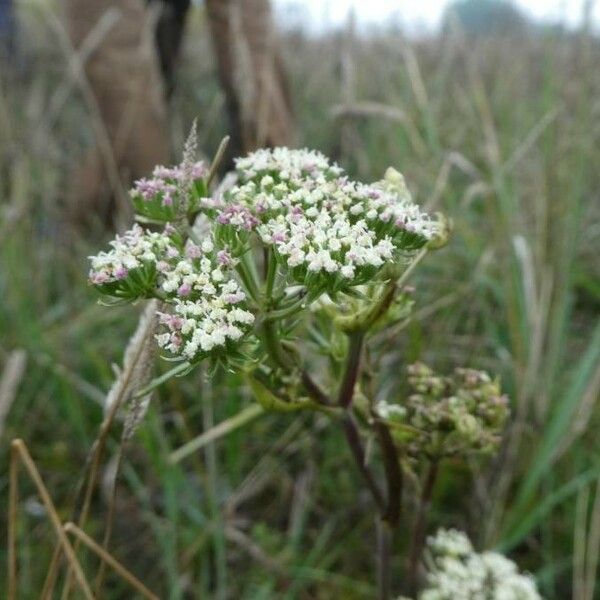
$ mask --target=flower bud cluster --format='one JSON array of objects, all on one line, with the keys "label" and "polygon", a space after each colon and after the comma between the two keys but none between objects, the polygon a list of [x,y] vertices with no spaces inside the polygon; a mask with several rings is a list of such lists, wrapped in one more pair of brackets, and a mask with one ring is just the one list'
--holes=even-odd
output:
[{"label": "flower bud cluster", "polygon": [[312,290],[335,292],[370,281],[387,264],[399,261],[407,254],[421,247],[436,235],[438,226],[413,203],[406,187],[384,181],[369,185],[351,181],[337,165],[329,163],[325,156],[314,151],[277,148],[273,150],[260,150],[236,162],[239,183],[225,195],[225,206],[219,211],[218,222],[224,226],[229,226],[241,234],[254,230],[264,244],[273,248],[281,264],[285,266],[292,280]]},{"label": "flower bud cluster", "polygon": [[491,452],[498,448],[501,438],[501,434],[509,414],[508,398],[501,394],[499,383],[491,379],[487,373],[470,369],[456,369],[452,377],[439,376],[423,363],[416,363],[408,367],[408,381],[412,392],[403,404],[378,403],[375,410],[381,418],[389,422],[394,432],[405,443],[410,454],[416,456],[424,454],[432,459],[469,454],[475,452]]},{"label": "flower bud cluster", "polygon": [[542,600],[534,580],[530,575],[520,573],[516,564],[501,554],[494,552],[476,553],[467,536],[463,533],[456,530],[439,530],[436,535],[428,539],[428,570],[426,587],[418,596],[418,600],[455,600],[459,599],[520,600]]},{"label": "flower bud cluster", "polygon": [[137,213],[150,218],[163,221],[174,219],[178,214],[196,211],[202,198],[205,194],[205,187],[203,179],[207,175],[207,170],[203,162],[193,162],[189,164],[184,161],[179,165],[171,167],[155,166],[151,178],[143,178],[136,181],[130,195]]}]

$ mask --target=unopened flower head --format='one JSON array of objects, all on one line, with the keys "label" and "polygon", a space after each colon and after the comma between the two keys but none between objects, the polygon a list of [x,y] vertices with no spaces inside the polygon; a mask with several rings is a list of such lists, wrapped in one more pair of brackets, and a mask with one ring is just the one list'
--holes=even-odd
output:
[{"label": "unopened flower head", "polygon": [[448,600],[484,598],[491,600],[542,600],[532,576],[520,573],[516,564],[497,552],[475,552],[468,538],[464,533],[454,530],[439,530],[436,535],[428,539],[428,568],[426,588],[418,595],[418,600]]},{"label": "unopened flower head", "polygon": [[202,180],[208,172],[203,162],[183,162],[179,165],[170,167],[160,166],[155,167],[151,178],[143,178],[136,181],[130,194],[137,213],[146,216],[165,221],[174,219],[179,214],[197,210],[201,201],[201,197],[206,194]]},{"label": "unopened flower head", "polygon": [[498,381],[493,381],[487,373],[470,369],[456,369],[452,377],[439,376],[421,362],[408,366],[408,380],[412,392],[401,405],[405,412],[393,410],[387,402],[380,402],[375,409],[381,418],[389,422],[395,434],[402,438],[411,456],[427,456],[433,459],[477,453],[490,453],[498,447],[504,426],[509,414],[508,399],[501,392]]},{"label": "unopened flower head", "polygon": [[349,180],[338,166],[330,164],[324,156],[317,152],[277,148],[273,150],[262,150],[236,162],[240,181],[226,196],[226,205],[219,214],[218,221],[241,232],[254,230],[264,244],[273,248],[280,262],[287,267],[292,279],[310,289],[320,289],[333,292],[368,282],[386,265],[399,262],[409,253],[419,248],[436,235],[437,225],[414,204],[407,189],[381,182],[366,186]]}]

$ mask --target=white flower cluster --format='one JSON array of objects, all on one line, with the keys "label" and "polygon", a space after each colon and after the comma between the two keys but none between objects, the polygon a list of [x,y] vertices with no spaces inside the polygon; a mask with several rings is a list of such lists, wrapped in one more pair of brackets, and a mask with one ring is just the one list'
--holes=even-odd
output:
[{"label": "white flower cluster", "polygon": [[433,537],[428,539],[428,548],[431,555],[431,566],[427,578],[427,587],[418,596],[418,600],[542,600],[532,576],[520,574],[516,565],[501,554],[494,552],[476,553],[465,533],[454,530],[441,530]]},{"label": "white flower cluster", "polygon": [[272,150],[260,150],[236,162],[240,182],[225,197],[226,203],[218,217],[219,222],[241,230],[255,230],[264,244],[272,246],[298,283],[334,291],[367,282],[387,263],[396,262],[402,254],[419,248],[436,235],[438,226],[414,204],[405,186],[383,181],[368,186],[349,180],[338,166],[330,164],[322,154],[305,150],[290,150],[285,147]]},{"label": "white flower cluster", "polygon": [[236,170],[246,181],[259,175],[272,174],[282,180],[290,179],[294,180],[307,176],[317,179],[324,175],[336,176],[342,174],[343,170],[335,164],[331,164],[325,155],[317,151],[308,149],[292,150],[285,147],[280,147],[272,149],[260,149],[244,157],[235,159]]},{"label": "white flower cluster", "polygon": [[[139,297],[159,297],[166,303],[173,306],[172,313],[159,313],[159,321],[165,330],[156,336],[159,346],[173,355],[193,362],[238,340],[248,332],[255,316],[245,309],[246,296],[230,272],[235,262],[226,250],[217,251],[209,236],[199,246],[190,240],[182,247],[178,246],[176,230],[169,224],[162,233],[147,232],[136,224],[133,229],[111,243],[113,249],[91,258],[90,282],[107,294],[132,299]],[[134,270],[141,266],[147,267],[143,278]],[[112,282],[119,282],[118,290]]]},{"label": "white flower cluster", "polygon": [[89,257],[91,264],[89,275],[90,282],[94,284],[99,285],[126,279],[132,270],[138,269],[144,266],[154,264],[162,255],[177,254],[176,250],[168,236],[163,233],[147,232],[136,223],[132,229],[121,236],[117,236],[109,245],[113,248],[107,252],[101,252],[97,255]]},{"label": "white flower cluster", "polygon": [[169,295],[176,294],[176,299],[173,314],[159,313],[161,324],[165,326],[167,331],[157,336],[159,346],[173,354],[194,361],[215,349],[224,347],[229,342],[234,342],[240,339],[254,322],[254,314],[244,309],[245,294],[235,279],[231,277],[230,269],[235,262],[226,251],[222,250],[214,254],[213,242],[207,239],[199,246],[189,240],[185,246],[185,257],[180,260],[171,268],[169,263],[159,265],[163,278],[161,288]]},{"label": "white flower cluster", "polygon": [[242,302],[245,297],[235,280],[228,280],[213,294],[204,295],[194,301],[176,301],[173,313],[159,313],[159,322],[166,327],[166,331],[157,335],[157,341],[160,347],[174,355],[182,357],[192,362],[201,358],[216,349],[222,349],[230,342],[235,342],[242,338],[254,321],[254,314],[235,305]]}]

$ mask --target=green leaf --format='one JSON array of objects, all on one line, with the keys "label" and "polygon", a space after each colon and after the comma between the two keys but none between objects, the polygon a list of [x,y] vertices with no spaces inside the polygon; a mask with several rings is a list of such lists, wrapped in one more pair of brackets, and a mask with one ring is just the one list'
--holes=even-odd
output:
[{"label": "green leaf", "polygon": [[556,453],[564,436],[568,432],[574,415],[586,390],[588,384],[598,366],[600,359],[600,321],[596,327],[587,348],[571,378],[569,386],[559,399],[549,423],[545,429],[544,433],[526,476],[518,491],[514,505],[509,517],[509,530],[517,526],[532,499],[541,481],[554,464]]},{"label": "green leaf", "polygon": [[513,549],[517,545],[544,519],[550,514],[552,510],[567,500],[584,486],[598,478],[600,475],[600,468],[592,468],[579,475],[553,492],[537,505],[535,509],[527,513],[524,517],[513,529],[497,546],[498,551],[503,552],[507,552]]}]

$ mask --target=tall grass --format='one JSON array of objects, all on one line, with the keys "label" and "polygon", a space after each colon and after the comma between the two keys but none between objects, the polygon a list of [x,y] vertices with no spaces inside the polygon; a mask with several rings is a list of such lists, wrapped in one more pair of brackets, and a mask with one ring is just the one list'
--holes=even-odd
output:
[{"label": "tall grass", "polygon": [[[547,598],[592,597],[598,548],[592,534],[584,550],[572,541],[574,533],[597,521],[596,483],[600,475],[600,449],[594,435],[600,386],[600,283],[597,254],[600,244],[600,155],[598,41],[584,33],[539,32],[528,37],[466,38],[459,32],[413,42],[392,31],[357,36],[349,57],[344,33],[313,39],[290,33],[284,39],[302,143],[334,155],[355,174],[366,180],[379,178],[390,163],[403,171],[416,198],[430,209],[443,211],[454,220],[454,239],[416,280],[417,318],[408,324],[401,339],[384,340],[392,351],[386,376],[388,394],[402,394],[401,365],[420,357],[439,366],[466,364],[499,372],[513,402],[514,418],[500,459],[471,469],[448,464],[433,502],[433,524],[468,526],[478,543],[510,550],[537,576]],[[340,467],[347,462],[339,434],[317,417],[262,416],[175,464],[168,455],[201,432],[241,411],[247,398],[240,381],[221,376],[207,384],[193,377],[161,389],[125,458],[118,486],[114,553],[161,598],[370,598],[374,594],[363,544],[371,529],[356,473]],[[40,33],[26,74],[0,89],[0,157],[2,216],[0,227],[0,361],[4,363],[16,348],[26,351],[28,365],[4,427],[0,459],[7,466],[8,440],[18,435],[26,440],[62,517],[70,512],[74,484],[102,417],[101,402],[112,381],[111,362],[119,362],[134,321],[131,309],[104,310],[94,305],[85,284],[85,259],[92,240],[65,234],[61,204],[73,159],[92,135],[85,103],[73,90],[50,128],[33,144],[57,86],[70,77],[63,59],[52,54],[52,29],[34,12],[26,15],[30,28]],[[224,133],[223,102],[208,58],[206,33],[193,24],[173,110],[174,144],[194,115],[199,115],[200,138],[210,154]],[[37,597],[46,573],[54,542],[31,489],[24,483],[24,513],[19,523],[22,597]],[[101,537],[106,506],[101,493],[95,498],[88,532]],[[335,106],[370,102],[371,110],[335,117]],[[0,470],[0,507],[5,515],[8,475]],[[108,597],[123,597],[125,585],[111,575]],[[344,79],[343,61],[351,61],[354,78]],[[82,555],[84,570],[92,556]],[[116,450],[117,434],[108,447]]]}]

